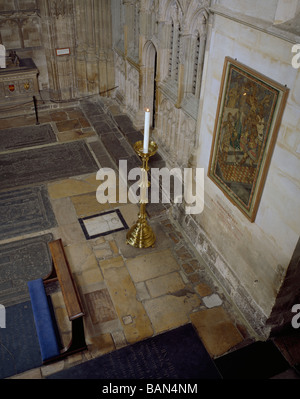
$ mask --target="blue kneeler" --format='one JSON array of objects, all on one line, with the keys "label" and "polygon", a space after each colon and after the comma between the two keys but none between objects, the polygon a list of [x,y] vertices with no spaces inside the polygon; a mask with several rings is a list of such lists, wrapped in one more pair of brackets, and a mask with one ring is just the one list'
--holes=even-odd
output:
[{"label": "blue kneeler", "polygon": [[44,361],[57,356],[60,355],[60,351],[56,336],[55,330],[48,303],[47,297],[44,286],[42,278],[34,280],[27,282],[31,299],[31,303],[40,347],[43,362]]}]

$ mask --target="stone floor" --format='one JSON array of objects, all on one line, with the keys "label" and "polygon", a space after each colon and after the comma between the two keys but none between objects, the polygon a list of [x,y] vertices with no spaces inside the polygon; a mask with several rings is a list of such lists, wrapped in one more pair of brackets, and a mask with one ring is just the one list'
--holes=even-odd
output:
[{"label": "stone floor", "polygon": [[[96,198],[96,191],[100,183],[95,174],[87,174],[66,179],[46,182],[50,199],[58,224],[56,228],[38,233],[51,232],[55,238],[61,238],[84,304],[86,314],[84,318],[86,339],[88,350],[52,364],[12,377],[22,379],[41,379],[53,373],[190,322],[194,325],[208,352],[214,358],[254,340],[254,335],[213,277],[202,260],[189,244],[176,224],[169,216],[168,207],[161,204],[148,204],[149,220],[157,238],[153,248],[138,249],[126,244],[126,231],[137,219],[139,208],[137,204],[110,203],[100,204]],[[141,133],[135,130],[128,119],[111,100],[102,100],[95,98],[61,109],[39,111],[39,123],[51,123],[58,142],[85,140],[100,167],[111,167],[117,170],[118,159],[127,159],[130,165],[139,167],[139,161],[131,145],[141,137]],[[63,342],[67,344],[70,337],[70,325],[63,302],[61,291],[57,290],[51,295]],[[35,116],[29,115],[11,118],[1,119],[1,128],[35,125]],[[158,154],[153,161],[156,165],[161,165],[163,161]],[[92,223],[91,216],[95,216],[97,223]],[[89,235],[82,227],[89,227]]]}]

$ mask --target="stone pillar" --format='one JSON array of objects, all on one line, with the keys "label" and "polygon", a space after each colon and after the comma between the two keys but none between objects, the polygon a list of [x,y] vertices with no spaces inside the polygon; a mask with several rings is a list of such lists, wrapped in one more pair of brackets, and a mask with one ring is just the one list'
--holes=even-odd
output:
[{"label": "stone pillar", "polygon": [[6,68],[6,49],[4,45],[2,44],[0,44],[0,68]]},{"label": "stone pillar", "polygon": [[[111,90],[114,86],[114,66],[112,44],[111,2],[106,0],[39,0],[42,19],[42,32],[48,71],[50,91],[50,99],[60,101],[67,100],[93,94],[109,95]],[[56,48],[70,48],[70,55],[56,56]]]},{"label": "stone pillar", "polygon": [[81,95],[100,94],[105,97],[110,94],[110,90],[114,88],[114,67],[112,45],[111,5],[109,1],[105,0],[75,0],[76,42],[77,42],[76,55],[76,76],[79,94]]},{"label": "stone pillar", "polygon": [[97,13],[98,20],[96,24],[96,42],[98,63],[99,79],[99,88],[101,96],[109,96],[111,92],[115,85],[114,72],[114,56],[112,48],[112,31],[111,8],[110,1],[105,0],[97,1],[98,6]]},{"label": "stone pillar", "polygon": [[[75,35],[74,28],[73,0],[45,0],[39,2],[40,9],[42,20],[42,38],[44,46],[48,71],[50,99],[58,101],[68,100],[76,97],[76,85],[74,61],[75,44],[74,39]],[[60,48],[70,48],[70,54],[58,56],[55,51]]]}]

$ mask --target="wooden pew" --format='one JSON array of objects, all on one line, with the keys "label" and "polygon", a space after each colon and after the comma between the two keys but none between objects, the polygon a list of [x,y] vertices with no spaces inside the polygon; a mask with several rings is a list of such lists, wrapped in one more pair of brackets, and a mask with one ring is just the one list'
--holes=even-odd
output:
[{"label": "wooden pew", "polygon": [[[60,350],[59,353],[55,353],[55,349],[51,354],[47,353],[47,349],[49,338],[53,341],[53,333],[49,331],[54,329],[49,324],[49,316],[46,322],[41,320],[45,319],[45,313],[47,313],[45,306],[41,307],[42,299],[44,295],[36,280],[28,283],[39,340],[44,364],[55,361],[77,352],[87,349],[85,340],[83,319],[84,311],[78,290],[76,285],[67,259],[63,247],[61,239],[48,243],[52,258],[54,267],[51,273],[43,281],[44,288],[49,283],[58,280],[60,285],[69,319],[72,324],[72,335],[71,340],[68,346]],[[43,351],[48,354],[43,355]],[[43,330],[48,329],[48,331]]]}]

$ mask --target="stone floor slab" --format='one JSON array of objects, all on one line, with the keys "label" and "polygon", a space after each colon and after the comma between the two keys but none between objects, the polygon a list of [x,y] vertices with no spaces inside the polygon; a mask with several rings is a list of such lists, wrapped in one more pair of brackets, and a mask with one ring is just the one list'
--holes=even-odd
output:
[{"label": "stone floor slab", "polygon": [[130,315],[133,321],[131,324],[123,325],[124,333],[128,342],[129,343],[133,343],[146,338],[152,336],[153,332],[151,324],[143,306],[136,298],[136,289],[121,257],[118,257],[100,262],[100,266],[103,274],[116,310],[120,320],[123,320],[123,317]]},{"label": "stone floor slab", "polygon": [[99,184],[96,179],[96,174],[92,174],[86,177],[78,178],[72,177],[54,182],[48,184],[48,190],[50,198],[54,199],[66,197],[71,197],[77,195],[89,193],[94,193],[97,188]]},{"label": "stone floor slab", "polygon": [[189,322],[189,315],[194,309],[199,307],[201,302],[200,298],[196,294],[182,295],[172,295],[167,295],[145,301],[144,305],[156,333],[159,333],[185,324]]},{"label": "stone floor slab", "polygon": [[199,311],[191,314],[190,318],[205,346],[211,356],[216,357],[221,355],[228,351],[231,348],[243,341],[243,337],[231,320],[225,310],[221,306],[216,308],[213,308]]},{"label": "stone floor slab", "polygon": [[176,260],[169,249],[155,252],[145,255],[140,255],[126,261],[127,266],[130,273],[134,282],[144,281],[170,273],[179,270],[180,267]]},{"label": "stone floor slab", "polygon": [[96,258],[92,250],[88,244],[84,243],[77,243],[69,245],[64,248],[66,255],[70,264],[71,270],[76,273],[80,274],[85,271],[96,269],[98,268],[98,263]]},{"label": "stone floor slab", "polygon": [[157,277],[153,279],[146,281],[146,285],[151,297],[158,297],[162,295],[170,294],[181,290],[185,288],[185,285],[179,273],[178,272],[174,272],[166,275]]},{"label": "stone floor slab", "polygon": [[41,186],[31,187],[15,190],[7,191],[0,193],[0,218],[1,222],[0,229],[0,240],[6,239],[17,236],[42,231],[56,226],[57,224],[49,198],[46,187],[42,184]]},{"label": "stone floor slab", "polygon": [[35,146],[39,145],[43,145],[56,142],[56,136],[53,131],[52,127],[49,123],[47,124],[42,124],[34,126],[16,127],[8,129],[4,129],[0,130],[0,151],[4,151],[9,150]]},{"label": "stone floor slab", "polygon": [[36,184],[48,181],[95,172],[98,170],[98,166],[87,146],[83,141],[79,140],[68,143],[56,144],[40,148],[28,149],[30,150],[2,154],[0,163],[1,169],[1,189],[14,187],[22,185]]}]

